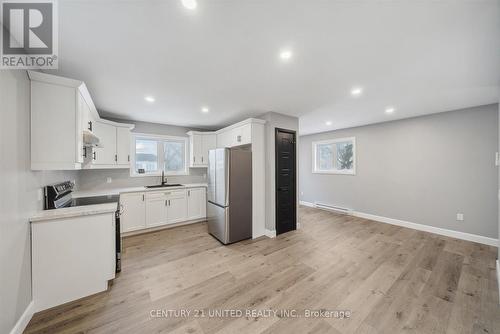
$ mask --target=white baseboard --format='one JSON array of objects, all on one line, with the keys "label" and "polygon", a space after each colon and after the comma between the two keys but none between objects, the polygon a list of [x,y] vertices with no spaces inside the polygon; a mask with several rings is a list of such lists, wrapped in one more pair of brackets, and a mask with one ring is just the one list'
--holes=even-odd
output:
[{"label": "white baseboard", "polygon": [[314,203],[303,201],[299,201],[299,204],[304,206],[311,207],[315,207]]},{"label": "white baseboard", "polygon": [[498,258],[496,261],[496,268],[497,278],[498,286],[497,284],[499,295],[499,305],[500,303],[500,263]]},{"label": "white baseboard", "polygon": [[353,211],[351,215],[358,217],[398,226],[410,228],[421,231],[423,231],[450,237],[479,243],[492,246],[499,247],[499,240],[494,238],[486,237],[478,235],[462,232],[446,229],[415,223],[405,221],[396,219],[379,216],[355,211]]},{"label": "white baseboard", "polygon": [[35,308],[34,307],[34,303],[32,300],[27,307],[10,332],[10,334],[22,334],[27,326],[32,317],[33,317]]},{"label": "white baseboard", "polygon": [[276,233],[275,229],[274,231],[266,229],[265,231],[265,235],[270,238],[274,238],[276,237]]}]

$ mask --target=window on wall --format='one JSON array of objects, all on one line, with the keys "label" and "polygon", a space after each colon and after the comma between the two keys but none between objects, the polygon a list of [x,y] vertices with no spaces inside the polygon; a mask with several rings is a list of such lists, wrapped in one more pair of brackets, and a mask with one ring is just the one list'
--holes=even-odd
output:
[{"label": "window on wall", "polygon": [[355,140],[354,136],[349,138],[344,138],[313,142],[312,146],[313,156],[313,173],[340,174],[349,174],[354,175],[356,171],[356,151]]},{"label": "window on wall", "polygon": [[133,158],[131,172],[132,176],[150,175],[160,175],[163,169],[166,175],[187,175],[187,138],[181,137],[159,136],[154,135],[136,134],[134,137],[132,148],[135,151],[131,155]]}]

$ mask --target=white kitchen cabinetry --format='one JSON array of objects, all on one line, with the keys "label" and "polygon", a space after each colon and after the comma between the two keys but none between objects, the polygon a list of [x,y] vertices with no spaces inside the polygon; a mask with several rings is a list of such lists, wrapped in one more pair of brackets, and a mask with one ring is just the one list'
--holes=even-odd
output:
[{"label": "white kitchen cabinetry", "polygon": [[206,216],[206,188],[194,188],[187,190],[187,219],[189,220],[203,218]]},{"label": "white kitchen cabinetry", "polygon": [[81,169],[84,158],[83,141],[83,131],[86,127],[83,122],[88,122],[92,118],[98,118],[98,114],[93,104],[88,91],[84,83],[80,81],[54,76],[39,72],[27,71],[31,81],[31,170],[68,170]]},{"label": "white kitchen cabinetry", "polygon": [[130,145],[131,129],[127,127],[118,126],[116,129],[116,147],[117,161],[117,165],[123,165],[129,167],[130,165]]},{"label": "white kitchen cabinetry", "polygon": [[93,126],[93,133],[100,138],[101,147],[93,148],[92,156],[84,167],[93,169],[104,168],[130,168],[130,131],[134,126],[130,124],[117,123],[102,119],[95,122]]},{"label": "white kitchen cabinetry", "polygon": [[130,193],[120,194],[121,219],[120,217],[121,228],[121,232],[128,232],[142,229],[146,228],[146,215],[145,196],[145,192],[139,192],[135,193]]},{"label": "white kitchen cabinetry", "polygon": [[[90,95],[84,82],[34,71],[27,71],[31,82],[31,170],[72,170],[86,168],[129,168],[128,158],[130,147],[129,134],[126,135],[135,125],[112,122],[100,118]],[[84,132],[90,132],[100,138],[105,147],[102,148],[92,148],[84,143]],[[125,146],[127,146],[127,151],[125,154]]]},{"label": "white kitchen cabinetry", "polygon": [[37,312],[103,291],[108,289],[108,280],[115,278],[115,225],[114,212],[98,214],[31,222],[32,278],[32,292],[35,311]]},{"label": "white kitchen cabinetry", "polygon": [[133,193],[125,193],[120,195],[120,203],[122,212],[121,219],[121,233],[130,232],[190,221],[195,221],[206,218],[206,187],[195,187],[185,189],[157,190]]},{"label": "white kitchen cabinetry", "polygon": [[190,145],[190,167],[208,167],[208,151],[217,147],[216,139],[216,135],[214,133],[206,132],[201,132],[192,131],[188,132]]},{"label": "white kitchen cabinetry", "polygon": [[145,211],[146,217],[146,227],[153,227],[166,224],[167,222],[167,201],[164,193],[151,192],[153,193],[146,193],[146,207]]},{"label": "white kitchen cabinetry", "polygon": [[176,223],[188,220],[187,219],[187,203],[186,190],[174,190],[166,194],[167,208],[166,207],[167,218],[166,220],[168,224]]},{"label": "white kitchen cabinetry", "polygon": [[242,124],[243,125],[232,126],[226,129],[219,130],[217,133],[217,147],[231,147],[250,144],[252,143],[251,133],[252,133],[252,123]]},{"label": "white kitchen cabinetry", "polygon": [[93,131],[96,136],[99,137],[102,148],[94,148],[93,155],[93,163],[100,165],[113,165],[117,162],[115,161],[116,155],[116,146],[117,140],[116,131],[116,127],[110,124],[102,122],[95,122]]}]

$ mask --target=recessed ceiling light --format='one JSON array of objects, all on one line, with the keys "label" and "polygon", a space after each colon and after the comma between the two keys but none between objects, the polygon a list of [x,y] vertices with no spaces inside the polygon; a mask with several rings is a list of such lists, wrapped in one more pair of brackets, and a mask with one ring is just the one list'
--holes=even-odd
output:
[{"label": "recessed ceiling light", "polygon": [[361,87],[355,87],[351,89],[351,95],[354,96],[360,96],[362,94],[363,90]]},{"label": "recessed ceiling light", "polygon": [[182,3],[185,8],[191,10],[193,10],[197,8],[197,1],[195,0],[182,0]]},{"label": "recessed ceiling light", "polygon": [[331,121],[327,121],[324,123],[328,126],[331,126],[332,124],[332,122]]},{"label": "recessed ceiling light", "polygon": [[292,58],[293,55],[291,51],[289,50],[282,50],[279,55],[280,59],[286,61]]},{"label": "recessed ceiling light", "polygon": [[387,107],[385,110],[386,113],[389,114],[393,113],[395,110],[395,108],[393,107]]},{"label": "recessed ceiling light", "polygon": [[148,102],[152,103],[155,102],[155,98],[151,96],[146,96],[144,99]]},{"label": "recessed ceiling light", "polygon": [[208,113],[209,112],[209,108],[207,107],[202,107],[201,111],[204,113]]}]

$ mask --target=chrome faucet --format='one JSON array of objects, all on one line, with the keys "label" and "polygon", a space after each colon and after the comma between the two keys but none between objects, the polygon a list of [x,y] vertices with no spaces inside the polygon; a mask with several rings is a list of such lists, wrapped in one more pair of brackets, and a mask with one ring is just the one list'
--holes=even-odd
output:
[{"label": "chrome faucet", "polygon": [[162,169],[161,180],[161,184],[162,186],[166,185],[168,180],[166,179],[164,175],[164,171]]}]

